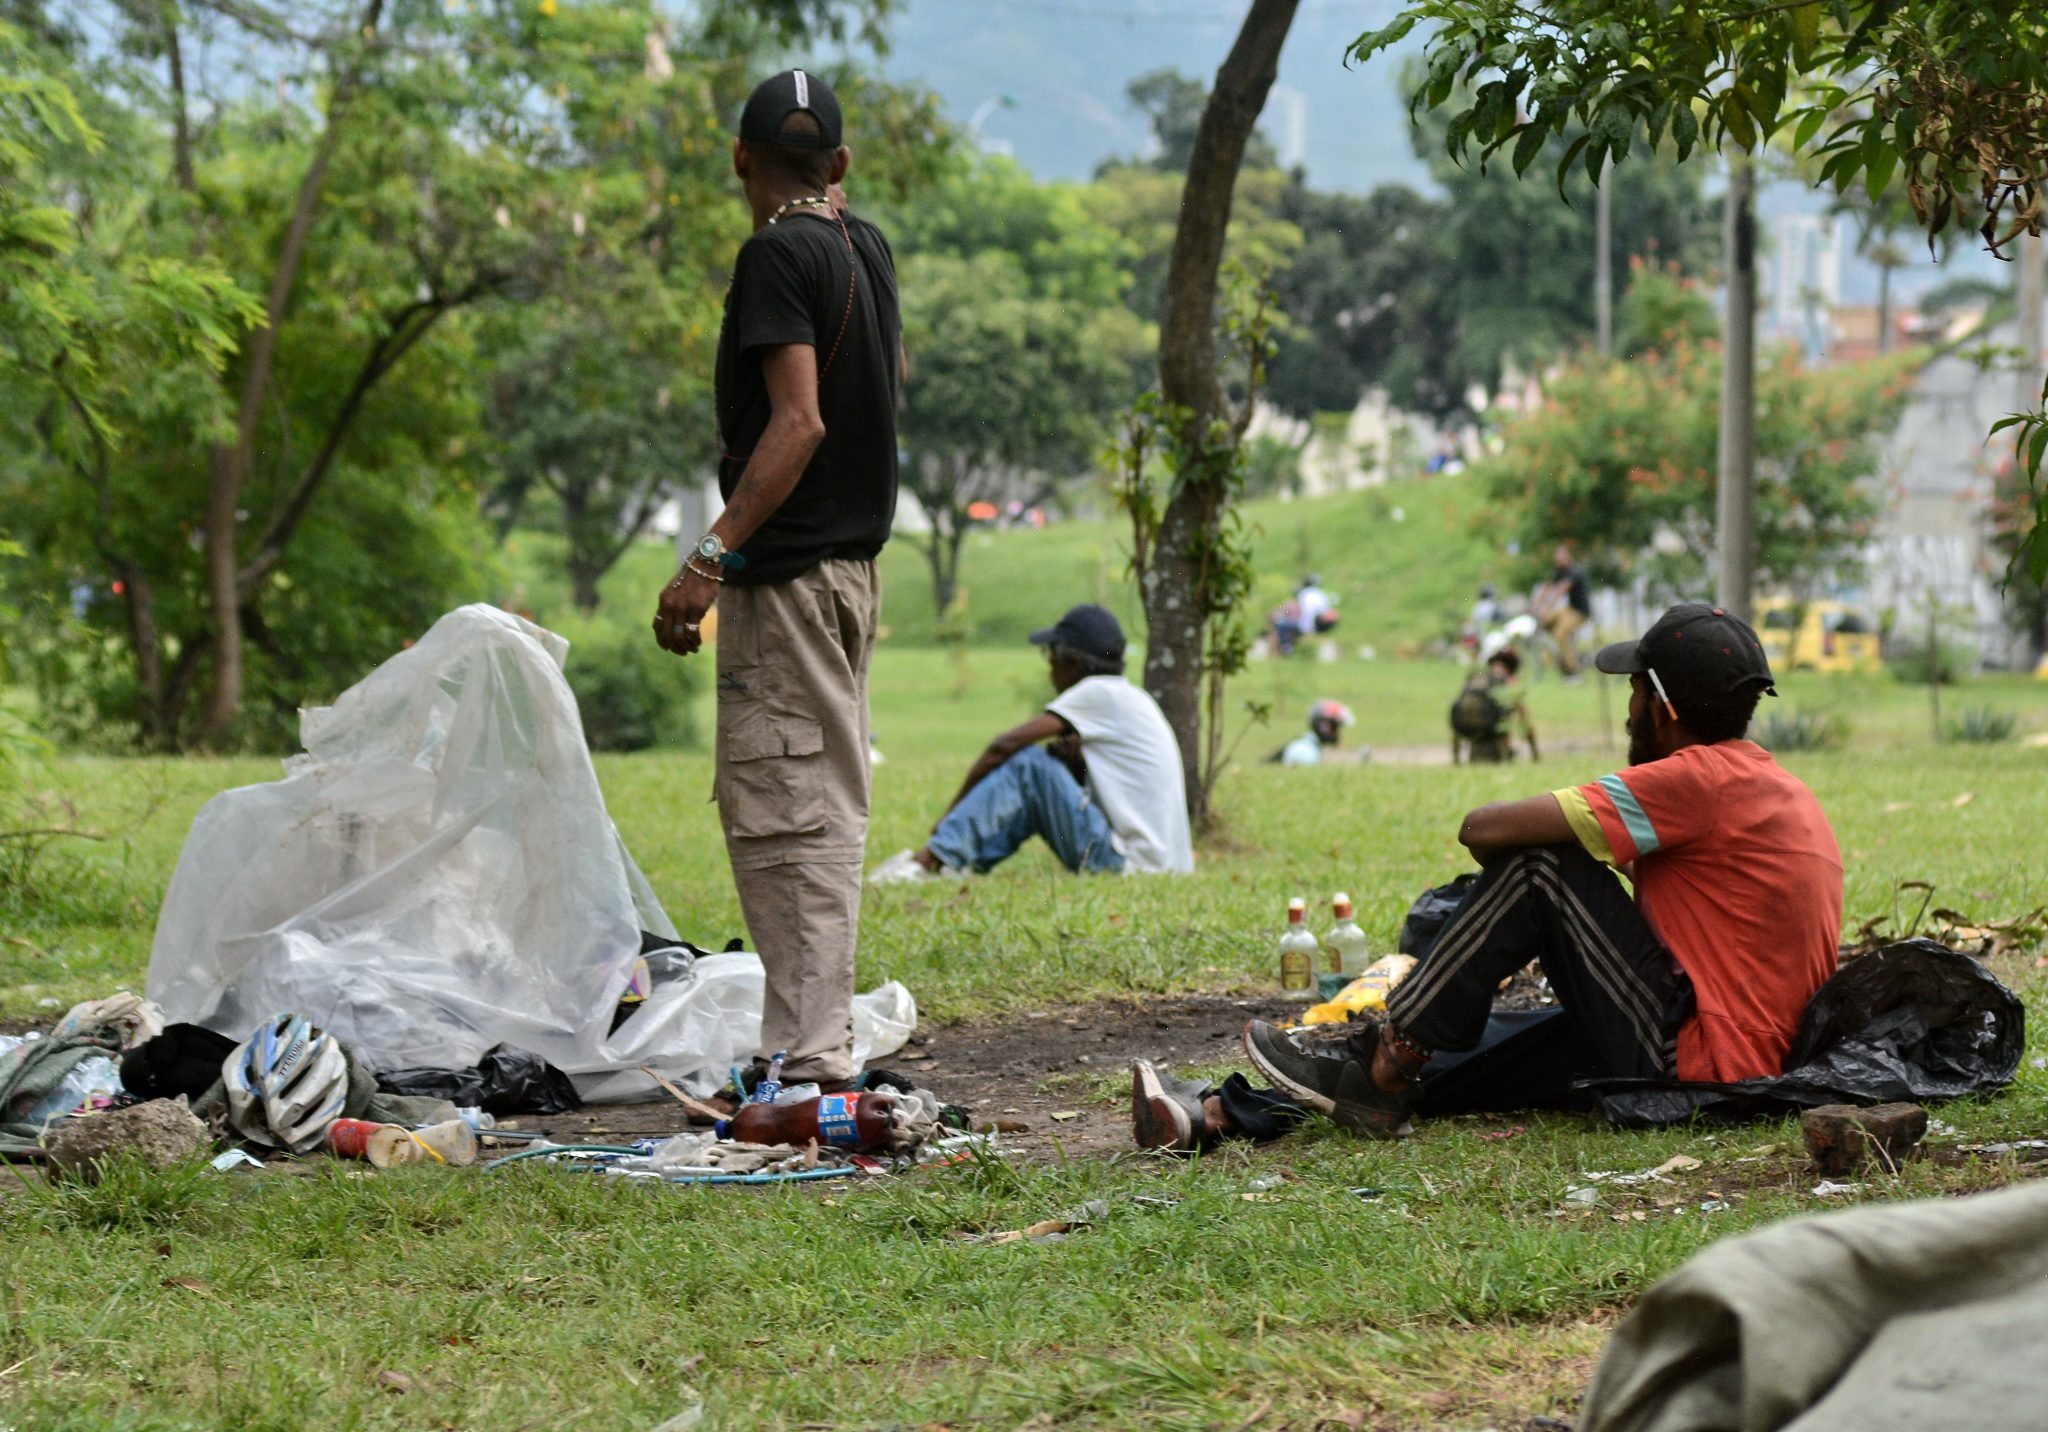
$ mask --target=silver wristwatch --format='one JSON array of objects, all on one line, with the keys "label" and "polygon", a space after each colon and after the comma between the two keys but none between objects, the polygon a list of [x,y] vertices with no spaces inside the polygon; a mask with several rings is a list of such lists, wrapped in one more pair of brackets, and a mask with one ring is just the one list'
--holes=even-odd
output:
[{"label": "silver wristwatch", "polygon": [[714,531],[707,531],[697,542],[693,550],[695,555],[707,561],[736,570],[745,566],[745,559],[739,553],[729,550],[719,536]]}]

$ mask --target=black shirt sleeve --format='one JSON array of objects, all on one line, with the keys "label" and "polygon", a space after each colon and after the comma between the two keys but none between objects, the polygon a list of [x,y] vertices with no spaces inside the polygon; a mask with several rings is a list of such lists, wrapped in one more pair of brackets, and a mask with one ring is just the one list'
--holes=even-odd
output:
[{"label": "black shirt sleeve", "polygon": [[812,315],[811,282],[798,256],[787,245],[762,242],[757,237],[743,245],[735,267],[733,318],[737,327],[738,351],[743,354],[767,347],[800,344],[816,346],[817,338]]}]

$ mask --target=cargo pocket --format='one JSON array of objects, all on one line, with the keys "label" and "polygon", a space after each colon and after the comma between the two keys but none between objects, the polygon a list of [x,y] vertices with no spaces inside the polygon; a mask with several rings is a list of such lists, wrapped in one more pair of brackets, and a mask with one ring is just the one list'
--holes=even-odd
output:
[{"label": "cargo pocket", "polygon": [[726,740],[722,765],[721,808],[728,834],[738,839],[809,834],[824,830],[826,819],[824,735],[821,722],[798,717],[764,714],[735,724]]}]

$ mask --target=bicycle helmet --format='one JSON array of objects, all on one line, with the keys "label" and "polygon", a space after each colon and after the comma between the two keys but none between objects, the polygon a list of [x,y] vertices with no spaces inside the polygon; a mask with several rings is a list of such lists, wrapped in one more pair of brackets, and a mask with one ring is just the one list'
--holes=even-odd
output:
[{"label": "bicycle helmet", "polygon": [[337,1041],[298,1015],[282,1014],[259,1028],[229,1055],[222,1065],[231,1125],[247,1141],[301,1155],[319,1147],[329,1125],[342,1114],[349,1083],[347,1061]]},{"label": "bicycle helmet", "polygon": [[1309,713],[1308,723],[1311,729],[1319,724],[1327,724],[1336,727],[1345,727],[1354,724],[1355,718],[1350,709],[1342,703],[1331,698],[1315,702]]}]

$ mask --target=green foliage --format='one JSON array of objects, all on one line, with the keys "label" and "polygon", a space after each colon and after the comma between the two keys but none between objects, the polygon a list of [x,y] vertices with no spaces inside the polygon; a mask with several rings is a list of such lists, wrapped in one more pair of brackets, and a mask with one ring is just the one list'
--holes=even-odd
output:
[{"label": "green foliage", "polygon": [[90,1178],[60,1177],[41,1183],[22,1180],[18,1186],[27,1190],[37,1221],[46,1232],[71,1236],[151,1233],[207,1219],[207,1195],[217,1179],[203,1158],[166,1169],[133,1157],[112,1157],[98,1162]]},{"label": "green foliage", "polygon": [[1761,6],[1735,0],[1679,5],[1663,0],[1574,0],[1533,9],[1511,0],[1415,0],[1382,28],[1359,37],[1347,53],[1364,62],[1426,24],[1425,81],[1413,96],[1413,110],[1450,109],[1444,148],[1453,158],[1486,160],[1508,146],[1515,173],[1526,172],[1553,139],[1581,130],[1555,162],[1560,183],[1576,162],[1589,176],[1669,137],[1681,161],[1696,147],[1747,152],[1787,130],[1794,148],[1823,156],[1820,180],[1844,191],[1857,182],[1874,198],[1899,177],[1930,237],[1941,234],[1975,199],[1987,239],[2000,246],[2035,220],[2048,161],[2048,24],[2038,12],[1965,0],[1826,0]]},{"label": "green foliage", "polygon": [[1617,307],[1615,317],[1615,354],[1625,361],[1648,353],[1704,344],[1719,336],[1720,324],[1712,300],[1698,283],[1680,273],[1674,264],[1661,267],[1632,262],[1629,284]]},{"label": "green foliage", "polygon": [[[1682,342],[1627,362],[1588,362],[1561,370],[1547,386],[1543,405],[1510,429],[1505,453],[1480,467],[1515,526],[1524,553],[1548,553],[1561,541],[1576,544],[1598,575],[1612,581],[1636,572],[1649,577],[1655,596],[1675,598],[1704,590],[1714,528],[1720,359],[1717,347]],[[1874,439],[1893,423],[1912,360],[1905,358],[1809,373],[1787,352],[1759,365],[1756,437],[1758,466],[1757,559],[1760,579],[1804,591],[1849,568],[1878,511]]]},{"label": "green foliage", "polygon": [[660,650],[643,626],[559,618],[549,623],[551,629],[569,639],[571,645],[564,671],[577,702],[586,741],[594,751],[616,751],[692,747],[699,743],[691,697],[699,667]]},{"label": "green foliage", "polygon": [[1917,686],[1947,686],[1956,684],[1975,667],[1975,654],[1967,644],[1945,632],[1938,632],[1931,642],[1920,633],[1913,632],[1899,636],[1887,650],[1886,668],[1898,683]]},{"label": "green foliage", "polygon": [[2013,738],[2017,727],[2017,718],[2012,712],[1985,705],[1975,705],[1964,708],[1956,717],[1944,722],[1942,729],[1943,737],[1947,741],[1973,744],[1994,744],[2008,742]]},{"label": "green foliage", "polygon": [[1774,708],[1765,714],[1760,726],[1752,726],[1751,739],[1775,753],[1833,750],[1846,744],[1850,733],[1850,723],[1838,713],[1793,709],[1780,711]]},{"label": "green foliage", "polygon": [[1121,302],[1132,245],[1090,214],[1073,185],[1039,185],[1007,160],[958,165],[929,195],[887,217],[901,265],[903,335],[910,362],[898,423],[903,485],[924,510],[932,529],[922,539],[933,581],[934,610],[944,617],[959,594],[961,548],[975,503],[1063,504],[1135,385],[1131,376],[1151,343],[1149,328]]}]

